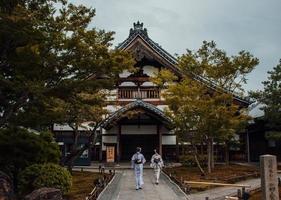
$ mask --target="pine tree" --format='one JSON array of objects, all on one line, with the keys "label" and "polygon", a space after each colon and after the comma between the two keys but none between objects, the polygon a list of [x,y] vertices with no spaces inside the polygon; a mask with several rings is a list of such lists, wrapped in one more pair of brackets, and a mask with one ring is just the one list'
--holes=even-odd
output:
[{"label": "pine tree", "polygon": [[258,91],[254,92],[251,93],[252,97],[258,101],[260,103],[264,104],[262,111],[263,109],[265,114],[264,116],[264,120],[265,120],[268,131],[266,137],[269,139],[277,140],[281,140],[281,102],[280,95],[281,97],[281,60],[280,58],[279,63],[275,68],[274,66],[273,70],[268,72],[269,75],[268,80],[263,82],[264,88],[262,91]]}]

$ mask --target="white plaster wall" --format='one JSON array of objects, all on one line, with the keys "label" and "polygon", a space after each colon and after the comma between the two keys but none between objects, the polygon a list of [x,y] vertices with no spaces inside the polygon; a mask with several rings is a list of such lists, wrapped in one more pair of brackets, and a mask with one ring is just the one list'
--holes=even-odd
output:
[{"label": "white plaster wall", "polygon": [[123,82],[118,86],[122,86],[120,87],[125,86],[135,86],[137,85],[133,82]]},{"label": "white plaster wall", "polygon": [[152,82],[145,82],[141,85],[144,86],[154,86],[156,85]]},{"label": "white plaster wall", "polygon": [[155,125],[139,125],[141,126],[135,125],[122,125],[121,128],[121,134],[135,135],[140,134],[157,134],[157,126]]},{"label": "white plaster wall", "polygon": [[163,136],[162,137],[162,145],[176,145],[176,136],[175,135],[169,136],[165,136],[167,135]]},{"label": "white plaster wall", "polygon": [[121,78],[125,78],[128,77],[131,73],[127,70],[124,70],[123,72],[119,74],[120,79]]},{"label": "white plaster wall", "polygon": [[153,77],[159,73],[159,69],[153,66],[147,65],[145,66],[143,66],[143,70],[144,74],[146,74],[151,77]]}]

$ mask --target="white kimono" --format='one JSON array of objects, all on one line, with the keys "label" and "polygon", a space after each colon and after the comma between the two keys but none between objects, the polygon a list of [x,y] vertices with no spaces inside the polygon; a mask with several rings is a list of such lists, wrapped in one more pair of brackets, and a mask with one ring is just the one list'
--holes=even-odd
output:
[{"label": "white kimono", "polygon": [[[154,170],[155,181],[157,185],[159,183],[159,179],[161,170],[164,165],[162,158],[160,154],[157,153],[153,155],[151,159],[151,163],[150,165]],[[159,162],[154,162],[157,160],[159,160]]]},{"label": "white kimono", "polygon": [[[138,152],[133,155],[131,160],[132,164],[132,168],[134,169],[135,175],[136,185],[136,189],[141,189],[143,184],[144,184],[143,179],[143,165],[146,161],[144,157],[141,153]],[[142,162],[139,164],[135,163],[136,160],[140,160]]]}]

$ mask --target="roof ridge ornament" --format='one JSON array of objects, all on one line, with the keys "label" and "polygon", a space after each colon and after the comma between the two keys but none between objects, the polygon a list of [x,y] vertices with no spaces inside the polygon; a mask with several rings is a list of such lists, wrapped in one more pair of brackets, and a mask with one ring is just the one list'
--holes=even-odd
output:
[{"label": "roof ridge ornament", "polygon": [[143,28],[143,23],[140,23],[138,20],[137,23],[133,23],[133,27],[135,27],[130,29],[129,37],[133,35],[138,33],[143,34],[146,36],[148,36],[147,31],[147,29],[145,28]]}]

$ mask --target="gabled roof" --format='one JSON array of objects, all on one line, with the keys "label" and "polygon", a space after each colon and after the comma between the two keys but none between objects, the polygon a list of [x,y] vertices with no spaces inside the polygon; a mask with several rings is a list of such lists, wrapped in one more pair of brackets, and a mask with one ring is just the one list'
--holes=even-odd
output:
[{"label": "gabled roof", "polygon": [[155,106],[149,103],[145,102],[140,99],[137,99],[137,100],[126,105],[113,113],[107,118],[104,121],[101,126],[102,128],[109,129],[112,124],[125,116],[124,114],[128,111],[133,110],[137,108],[141,108],[146,111],[154,114],[157,118],[161,120],[161,122],[167,125],[171,125],[172,124],[170,119],[166,116],[164,112]]},{"label": "gabled roof", "polygon": [[[166,61],[166,67],[168,67],[172,69],[177,75],[181,76],[182,74],[181,70],[178,68],[177,63],[178,65],[177,59],[170,54],[161,47],[160,45],[149,38],[146,28],[143,28],[143,23],[138,22],[133,24],[134,27],[130,29],[130,32],[128,38],[117,46],[118,49],[125,50],[129,50],[132,45],[132,44],[138,40],[140,40],[143,42],[165,61]],[[193,79],[205,84],[210,88],[215,90],[220,89],[223,91],[232,93],[235,100],[236,100],[242,103],[247,106],[251,104],[251,103],[248,99],[241,97],[233,92],[231,91],[227,91],[226,89],[222,88],[218,88],[218,86],[213,82],[209,80],[202,76],[192,73],[189,75],[191,75]]]},{"label": "gabled roof", "polygon": [[175,65],[177,64],[177,60],[160,46],[160,45],[148,37],[147,29],[145,28],[143,28],[143,23],[140,23],[138,20],[138,22],[133,24],[134,26],[135,27],[130,29],[129,37],[124,41],[117,46],[117,48],[121,49],[125,49],[138,37],[140,37],[142,39],[160,55],[166,60],[172,64]]}]

